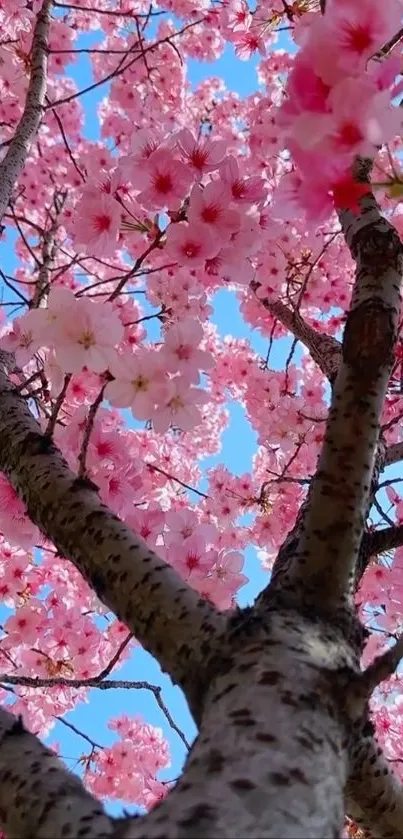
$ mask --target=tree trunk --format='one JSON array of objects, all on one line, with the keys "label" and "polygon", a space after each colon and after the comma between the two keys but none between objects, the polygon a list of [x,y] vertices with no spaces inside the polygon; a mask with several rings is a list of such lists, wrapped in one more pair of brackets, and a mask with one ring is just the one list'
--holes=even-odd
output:
[{"label": "tree trunk", "polygon": [[[393,229],[380,217],[374,199],[364,198],[362,217],[345,216],[345,233],[358,264],[356,285],[339,362],[323,451],[303,514],[282,555],[281,570],[251,608],[222,615],[204,601],[100,503],[95,486],[73,475],[51,440],[42,434],[25,402],[3,372],[0,376],[0,465],[23,500],[33,521],[80,570],[101,599],[121,617],[184,690],[200,732],[177,786],[147,817],[112,820],[55,758],[3,710],[0,721],[0,822],[9,839],[82,836],[155,839],[255,837],[338,837],[343,826],[345,790],[350,811],[365,824],[375,824],[374,836],[403,838],[403,826],[395,818],[401,812],[400,787],[390,781],[372,739],[367,708],[369,693],[359,668],[362,634],[352,603],[352,590],[378,441],[379,419],[396,337],[400,289],[401,248]],[[368,795],[367,779],[373,778],[374,795]]]},{"label": "tree trunk", "polygon": [[133,839],[141,836],[180,839],[203,837],[252,837],[281,837],[285,839],[320,839],[340,836],[344,815],[344,788],[348,766],[349,723],[338,688],[338,668],[354,665],[354,658],[340,633],[305,619],[294,613],[272,611],[266,621],[249,623],[241,615],[235,634],[230,632],[228,662],[221,665],[222,673],[215,678],[207,695],[199,737],[190,755],[183,775],[166,802],[155,808],[147,819],[146,830],[136,820],[119,835]]},{"label": "tree trunk", "polygon": [[[273,612],[262,622],[241,612],[232,618],[216,661],[211,663],[211,682],[206,693],[199,736],[189,755],[183,775],[166,800],[144,819],[126,819],[115,825],[115,836],[121,839],[140,837],[179,839],[194,837],[252,837],[282,837],[289,839],[339,837],[344,817],[344,787],[347,775],[350,722],[346,709],[340,672],[347,668],[357,669],[357,659],[340,632],[291,612],[276,611],[273,603]],[[96,804],[72,775],[67,783],[65,769],[53,770],[58,763],[34,738],[17,725],[0,743],[0,817],[8,839],[91,836],[107,836],[110,820],[96,809]]]},{"label": "tree trunk", "polygon": [[[340,836],[345,809],[377,837],[403,839],[403,795],[374,741],[367,708],[371,689],[395,668],[397,657],[382,657],[382,665],[361,673],[359,664],[363,635],[353,604],[354,579],[364,551],[376,550],[376,537],[363,536],[376,459],[379,455],[379,420],[392,362],[400,304],[401,246],[395,231],[381,216],[371,193],[362,199],[360,214],[341,213],[344,235],[357,264],[356,282],[342,346],[332,339],[321,336],[280,304],[274,311],[309,349],[334,388],[322,454],[304,509],[279,558],[271,583],[251,608],[223,614],[205,601],[100,502],[96,487],[71,472],[49,436],[43,435],[18,390],[9,382],[5,368],[0,373],[0,466],[26,504],[29,515],[59,550],[80,571],[103,602],[118,615],[184,691],[200,733],[190,753],[182,777],[163,802],[145,817],[112,819],[55,756],[4,709],[0,709],[0,825],[9,839],[91,838],[138,839],[223,839],[244,838],[327,839]],[[45,93],[46,41],[50,1],[44,0],[34,33],[27,105],[0,168],[0,218],[4,211],[40,120]],[[403,532],[396,528],[378,539],[378,548],[403,544]],[[367,168],[357,175],[366,180]]]}]

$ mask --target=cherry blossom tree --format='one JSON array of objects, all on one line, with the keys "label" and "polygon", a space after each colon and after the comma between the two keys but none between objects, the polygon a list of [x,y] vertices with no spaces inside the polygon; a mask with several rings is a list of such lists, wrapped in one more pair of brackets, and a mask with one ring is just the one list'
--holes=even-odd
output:
[{"label": "cherry blossom tree", "polygon": [[[2,0],[0,7],[0,210],[3,254],[14,250],[15,269],[1,264],[2,304],[0,343],[0,594],[3,619],[0,637],[0,826],[7,839],[59,837],[178,839],[189,837],[403,837],[402,737],[403,501],[399,488],[403,455],[403,356],[401,296],[403,218],[401,0],[258,0],[255,8],[244,0],[157,0],[79,0]],[[75,709],[91,689],[148,689],[178,736],[189,746],[156,685],[114,678],[136,644],[141,644],[183,692],[198,731],[180,778],[164,784],[160,771],[169,765],[169,747],[161,731],[140,717],[123,713],[108,722],[116,737],[110,748],[93,741],[79,777],[44,742],[56,720]],[[239,402],[258,440],[249,471],[237,476],[223,464],[205,468],[206,458],[219,455],[230,400]],[[211,75],[193,87],[186,78],[189,60],[215,62],[226,48],[257,65],[256,92],[242,98]],[[240,608],[237,594],[245,583],[244,550],[252,544],[271,579],[250,607]],[[245,337],[223,336],[212,320],[214,294],[221,290],[237,300]],[[105,92],[98,108],[99,140],[85,135],[85,97],[95,89]],[[109,797],[135,805],[146,813],[111,817],[102,802]],[[90,60],[91,74],[81,87],[73,71],[83,54]],[[282,370],[273,363],[273,347],[288,338]],[[267,344],[266,358],[253,347],[256,334]]]}]

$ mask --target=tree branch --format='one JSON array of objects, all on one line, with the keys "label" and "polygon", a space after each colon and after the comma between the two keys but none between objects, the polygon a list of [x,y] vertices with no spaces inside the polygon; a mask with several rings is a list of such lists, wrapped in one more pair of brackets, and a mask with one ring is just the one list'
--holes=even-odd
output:
[{"label": "tree branch", "polygon": [[[291,597],[304,598],[330,613],[351,602],[355,573],[370,495],[371,482],[378,442],[380,416],[389,378],[397,334],[402,263],[401,243],[394,228],[382,217],[371,193],[361,199],[361,212],[357,215],[345,210],[340,215],[344,236],[356,262],[356,280],[342,344],[342,359],[334,386],[330,412],[317,472],[312,483],[309,501],[297,549],[291,561],[287,576],[287,587]],[[368,177],[363,165],[362,181]]]},{"label": "tree branch", "polygon": [[[147,690],[154,694],[155,700],[171,728],[175,731],[182,741],[187,749],[190,749],[190,745],[186,737],[183,732],[175,722],[167,706],[162,698],[162,688],[147,681],[141,680],[108,680],[110,679],[100,680],[100,677],[93,677],[82,679],[71,679],[60,677],[41,678],[41,677],[20,676],[12,674],[0,674],[0,685],[17,685],[37,689],[52,687],[67,687],[73,689],[79,689],[85,687],[101,690],[114,690],[118,689],[131,690]],[[62,717],[58,720],[63,722]]]},{"label": "tree branch", "polygon": [[377,656],[360,676],[361,692],[369,698],[381,682],[389,678],[396,670],[403,656],[403,636],[400,636],[394,645],[378,656]]},{"label": "tree branch", "polygon": [[[327,378],[333,383],[337,373],[341,354],[341,343],[331,336],[317,331],[305,321],[298,311],[289,308],[279,300],[271,300],[259,297],[259,302],[291,332],[309,351],[313,359]],[[258,288],[260,283],[252,283],[251,287],[255,292]]]},{"label": "tree branch", "polygon": [[369,831],[372,839],[403,839],[403,787],[390,768],[375,740],[369,735],[361,739],[358,748],[355,743],[352,749],[350,774],[346,789],[346,805],[348,815],[360,826]]},{"label": "tree branch", "polygon": [[100,502],[96,488],[91,482],[78,478],[69,468],[50,438],[44,435],[25,402],[8,380],[4,370],[0,369],[0,466],[26,505],[29,516],[53,543],[61,555],[71,560],[99,597],[128,627],[149,652],[157,658],[161,665],[184,690],[193,713],[197,720],[211,647],[225,626],[227,618],[183,581],[172,567],[163,562],[146,544]]},{"label": "tree branch", "polygon": [[114,836],[114,821],[105,814],[101,804],[83,787],[79,778],[66,770],[55,754],[49,750],[33,735],[24,729],[21,719],[17,719],[0,707],[0,820],[8,839],[45,839],[50,836],[69,837],[84,836],[88,839],[98,839]]},{"label": "tree branch", "polygon": [[395,525],[395,526],[369,532],[365,536],[366,548],[369,556],[373,556],[392,550],[403,545],[403,525]]},{"label": "tree branch", "polygon": [[385,468],[398,462],[403,459],[403,442],[400,442],[389,445],[386,451],[384,466]]},{"label": "tree branch", "polygon": [[0,222],[5,212],[16,181],[24,165],[31,143],[37,132],[41,121],[46,91],[47,49],[47,42],[50,19],[50,10],[52,6],[52,0],[44,0],[42,7],[38,15],[33,35],[31,55],[31,71],[25,106],[19,123],[3,160],[0,164]]},{"label": "tree branch", "polygon": [[[310,490],[300,508],[294,525],[281,546],[272,570],[271,580],[278,589],[282,586],[282,581],[286,581],[292,559],[296,550],[303,531],[305,516],[309,508]],[[357,561],[355,583],[358,584],[367,566],[371,556],[377,553],[372,544],[372,540],[379,534],[387,531],[367,531],[362,535]],[[367,509],[367,516],[372,503],[372,499],[377,490],[380,476],[384,468],[385,454],[385,444],[381,437],[378,445],[372,477],[370,496]],[[265,609],[271,600],[270,585],[262,591],[258,598],[259,606]]]}]

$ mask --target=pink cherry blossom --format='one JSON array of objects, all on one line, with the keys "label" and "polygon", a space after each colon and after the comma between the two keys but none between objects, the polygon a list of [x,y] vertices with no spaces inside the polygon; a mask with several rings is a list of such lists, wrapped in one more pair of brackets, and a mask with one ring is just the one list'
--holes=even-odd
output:
[{"label": "pink cherry blossom", "polygon": [[391,107],[387,92],[374,92],[371,85],[358,84],[352,79],[345,79],[333,88],[328,100],[332,108],[333,124],[330,128],[330,141],[336,152],[346,152],[370,155],[374,153],[374,147],[382,144],[399,131],[402,121],[399,112]]},{"label": "pink cherry blossom", "polygon": [[238,588],[247,582],[247,577],[241,573],[244,563],[243,555],[239,552],[235,551],[220,552],[211,573],[218,578],[223,584],[227,585],[231,594],[235,594]]},{"label": "pink cherry blossom", "polygon": [[115,252],[118,245],[119,232],[122,213],[121,207],[115,199],[104,191],[90,186],[84,190],[80,199],[74,207],[70,227],[77,248],[91,255],[102,257],[110,255]]},{"label": "pink cherry blossom", "polygon": [[201,533],[193,533],[180,545],[175,545],[171,550],[169,557],[172,555],[172,561],[179,572],[187,579],[200,575],[203,576],[209,568],[210,564],[207,553],[205,541]]},{"label": "pink cherry blossom", "polygon": [[135,509],[126,517],[126,521],[133,529],[137,533],[151,545],[155,547],[157,538],[162,532],[164,527],[165,515],[158,503],[154,502],[149,505],[147,510]]},{"label": "pink cherry blossom", "polygon": [[60,321],[56,350],[56,358],[62,369],[67,373],[79,372],[85,366],[94,371],[100,373],[106,370],[114,357],[114,348],[123,336],[123,327],[119,318],[109,303],[97,304],[87,297],[83,297],[76,300],[74,309],[68,309],[65,313],[65,319]]},{"label": "pink cherry blossom", "polygon": [[91,474],[99,489],[102,500],[118,515],[124,517],[131,509],[132,501],[141,497],[141,492],[143,485],[143,481],[139,469],[135,463],[131,463],[118,470],[105,464],[93,470]]},{"label": "pink cherry blossom", "polygon": [[220,167],[220,177],[224,184],[228,186],[231,192],[232,201],[249,204],[257,203],[263,200],[265,196],[265,189],[263,180],[258,177],[245,178],[240,175],[238,164],[234,156],[230,155],[223,162]]},{"label": "pink cherry blossom", "polygon": [[187,193],[192,182],[192,175],[189,169],[173,156],[172,152],[167,149],[158,149],[149,155],[146,161],[136,167],[133,179],[135,188],[140,191],[136,200],[145,207],[153,209],[169,208],[171,210],[178,210]]},{"label": "pink cherry blossom", "polygon": [[191,318],[187,318],[170,327],[165,336],[164,345],[162,351],[167,370],[184,374],[191,381],[197,383],[199,379],[199,370],[208,370],[213,364],[213,359],[210,353],[198,349],[203,337],[203,330],[200,323]]},{"label": "pink cherry blossom", "polygon": [[356,73],[365,69],[366,62],[394,35],[401,25],[402,9],[399,0],[386,0],[381,4],[373,0],[367,0],[360,6],[345,2],[341,3],[334,0],[329,5],[328,13],[325,17],[325,31],[330,42],[338,49],[344,73]]},{"label": "pink cherry blossom", "polygon": [[220,248],[220,244],[218,238],[206,224],[197,223],[193,223],[189,225],[184,222],[172,224],[168,227],[166,242],[166,247],[167,253],[181,265],[192,267],[202,265],[206,260],[211,258],[216,255]]},{"label": "pink cherry blossom", "polygon": [[130,140],[130,151],[128,155],[122,155],[119,160],[119,169],[123,175],[129,177],[132,171],[135,167],[144,163],[148,160],[152,153],[158,149],[160,142],[155,132],[144,128],[135,131]]},{"label": "pink cherry blossom", "polygon": [[235,33],[238,29],[242,31],[247,24],[250,18],[250,12],[248,4],[243,0],[226,0],[221,11],[221,18],[223,25]]},{"label": "pink cherry blossom", "polygon": [[117,407],[130,407],[134,416],[138,419],[145,420],[152,417],[156,404],[164,399],[168,386],[166,382],[160,355],[154,351],[141,349],[134,353],[127,352],[121,355],[117,355],[111,360],[110,371],[114,377],[114,381],[109,382],[105,389],[105,398],[109,400],[111,404]]},{"label": "pink cherry blossom", "polygon": [[32,324],[32,328],[40,346],[54,343],[64,322],[65,322],[70,315],[74,320],[74,315],[77,308],[77,303],[76,298],[72,290],[63,286],[53,285],[48,294],[46,309],[42,307],[31,310],[25,317],[27,324]]},{"label": "pink cherry blossom", "polygon": [[242,60],[248,60],[255,52],[259,52],[260,55],[264,57],[266,54],[266,46],[263,37],[251,28],[249,30],[238,33],[235,42],[235,54]]},{"label": "pink cherry blossom", "polygon": [[195,533],[199,535],[206,545],[213,543],[217,536],[217,530],[214,525],[205,523],[200,524],[196,513],[188,508],[183,510],[171,510],[166,513],[166,524],[169,530],[164,533],[164,541],[166,545],[170,546],[188,539],[191,535]]},{"label": "pink cherry blossom", "polygon": [[199,388],[194,387],[190,387],[190,383],[184,378],[177,377],[173,379],[169,382],[168,391],[166,396],[163,401],[159,404],[153,416],[153,427],[158,434],[166,431],[172,424],[184,431],[188,431],[196,425],[200,423],[202,418],[200,410],[197,406],[204,403],[208,400],[207,394]]},{"label": "pink cherry blossom", "polygon": [[12,324],[6,326],[0,338],[0,346],[5,350],[14,353],[16,362],[19,367],[24,367],[41,345],[41,341],[35,330],[35,312],[29,312],[21,317],[15,318]]},{"label": "pink cherry blossom", "polygon": [[9,646],[12,641],[26,644],[35,645],[44,619],[45,611],[42,605],[38,602],[32,602],[18,608],[15,613],[6,620],[4,627],[8,634],[7,645]]},{"label": "pink cherry blossom", "polygon": [[239,230],[241,223],[241,216],[237,211],[228,207],[231,197],[230,191],[226,189],[220,181],[216,180],[209,183],[202,189],[195,185],[190,195],[188,214],[189,221],[192,225],[197,224],[202,224],[209,225],[214,232],[219,235],[228,237]]},{"label": "pink cherry blossom", "polygon": [[4,475],[0,475],[0,528],[6,538],[13,544],[29,550],[34,544],[40,540],[38,530],[28,517],[23,503],[8,480]]},{"label": "pink cherry blossom", "polygon": [[223,159],[226,149],[226,142],[218,140],[212,140],[208,137],[197,140],[187,128],[182,128],[176,136],[176,141],[181,151],[188,163],[195,168],[199,175],[216,170]]}]

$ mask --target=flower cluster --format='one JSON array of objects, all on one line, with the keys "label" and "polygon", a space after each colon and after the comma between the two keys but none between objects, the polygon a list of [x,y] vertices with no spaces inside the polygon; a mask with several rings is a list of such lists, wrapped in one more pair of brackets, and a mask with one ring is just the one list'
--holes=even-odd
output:
[{"label": "flower cluster", "polygon": [[400,60],[396,54],[381,62],[381,50],[401,27],[402,7],[400,0],[386,0],[381,4],[373,0],[364,0],[360,4],[337,0],[328,0],[325,15],[314,14],[303,16],[295,36],[300,48],[287,82],[286,99],[280,107],[277,120],[296,166],[296,170],[284,176],[277,198],[279,211],[289,215],[292,207],[302,208],[309,219],[319,223],[330,215],[333,207],[356,210],[360,198],[369,188],[354,179],[353,164],[356,157],[375,158],[378,148],[401,132],[402,120],[400,110],[392,105],[394,80],[400,71]]},{"label": "flower cluster", "polygon": [[[315,0],[259,0],[255,8],[244,0],[170,0],[118,2],[82,0],[52,12],[49,34],[47,100],[37,138],[31,143],[5,216],[1,245],[8,247],[2,277],[0,348],[13,352],[16,364],[11,378],[72,469],[96,484],[101,500],[205,598],[225,610],[246,598],[247,573],[258,560],[267,573],[295,520],[316,467],[328,407],[329,383],[309,354],[309,330],[340,339],[355,269],[332,209],[356,209],[369,186],[354,180],[355,158],[371,157],[378,201],[402,235],[401,109],[393,105],[402,89],[399,36],[402,12],[401,0],[326,0],[324,15]],[[88,687],[66,685],[65,680],[94,678],[112,663],[137,669],[136,642],[98,600],[84,580],[33,525],[19,496],[4,475],[0,480],[1,669],[20,678],[12,693],[1,688],[1,697],[35,731],[46,737],[56,720],[88,699]],[[88,749],[81,762],[85,782],[94,794],[152,807],[170,788],[160,777],[169,767],[168,748],[160,729],[123,714],[109,723],[117,739]],[[42,0],[2,0],[0,7],[0,158],[4,158],[24,109],[29,80],[33,32]],[[370,561],[357,596],[362,618],[373,631],[363,658],[367,662],[402,628],[402,549],[391,558]],[[398,673],[374,698],[372,710],[379,737],[392,760],[401,760],[401,678]],[[401,444],[403,342],[398,343],[382,420],[387,445]],[[213,65],[225,49],[234,62],[234,86],[256,67],[258,86],[246,96],[212,74],[195,81],[195,60],[208,61],[213,74],[226,65]],[[385,491],[385,516],[401,525],[403,506],[398,485]],[[103,92],[95,114],[86,110],[88,89]],[[84,48],[91,71],[84,84],[78,58]],[[42,691],[23,681],[32,675],[48,681]]]}]

